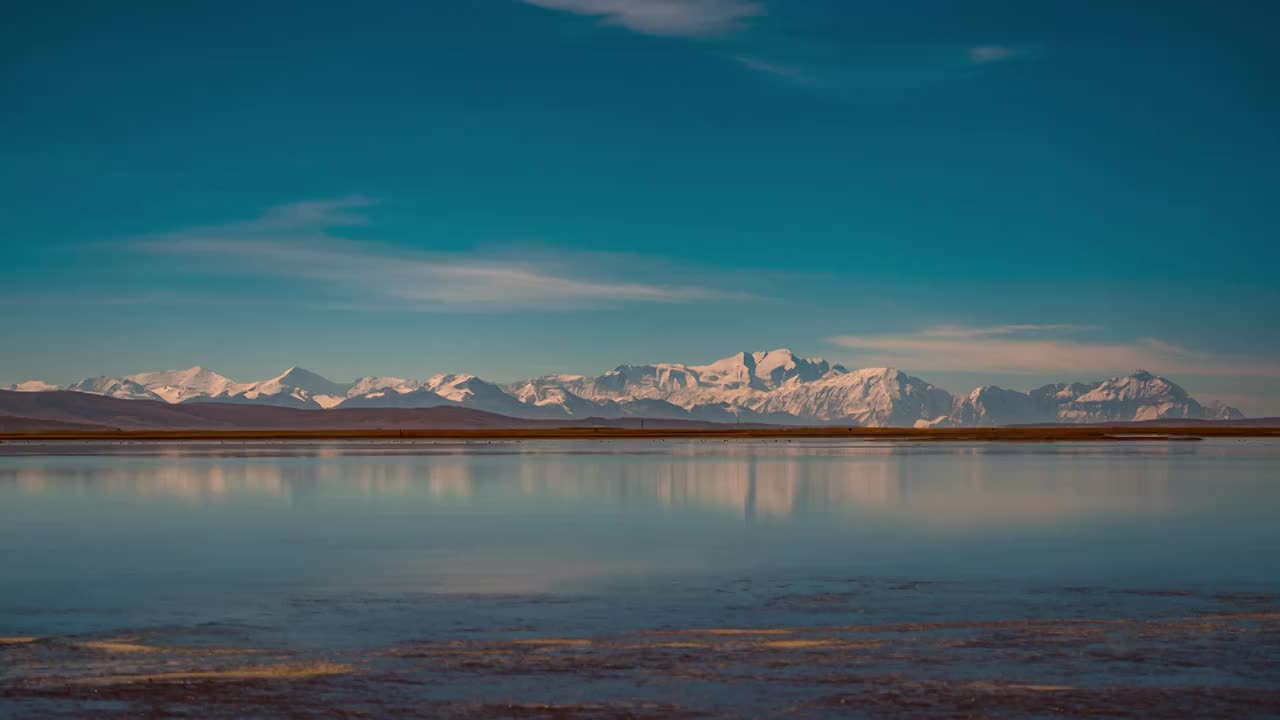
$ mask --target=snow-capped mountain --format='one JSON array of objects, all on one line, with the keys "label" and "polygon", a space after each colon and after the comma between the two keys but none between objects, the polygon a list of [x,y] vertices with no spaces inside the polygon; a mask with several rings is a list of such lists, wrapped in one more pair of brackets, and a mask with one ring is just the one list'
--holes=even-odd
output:
[{"label": "snow-capped mountain", "polygon": [[184,370],[176,370],[144,373],[128,376],[125,380],[131,381],[146,388],[170,403],[178,403],[195,398],[222,395],[234,395],[246,388],[215,372],[197,366]]},{"label": "snow-capped mountain", "polygon": [[593,401],[611,400],[618,401],[641,398],[664,397],[679,391],[698,386],[698,377],[686,367],[678,364],[661,363],[650,365],[625,365],[595,377],[571,375],[548,376],[532,381],[544,386],[557,385],[578,396]]},{"label": "snow-capped mountain", "polygon": [[622,414],[621,409],[615,401],[609,400],[594,402],[575,394],[556,381],[546,378],[537,378],[507,386],[504,390],[526,405],[541,408],[554,408],[565,416],[582,418],[591,417],[618,417]]},{"label": "snow-capped mountain", "polygon": [[543,417],[547,418],[566,417],[564,413],[553,406],[525,403],[499,386],[469,374],[443,374],[434,376],[424,383],[423,388],[459,405],[470,408],[504,415],[530,418]]},{"label": "snow-capped mountain", "polygon": [[958,399],[950,418],[953,424],[989,426],[1044,423],[1088,423],[1196,419],[1240,419],[1245,416],[1238,410],[1219,402],[1204,407],[1181,387],[1165,378],[1140,370],[1128,376],[1111,378],[1097,383],[1050,384],[1025,393],[994,387],[979,388],[965,398]]},{"label": "snow-capped mountain", "polygon": [[982,386],[972,391],[968,396],[958,397],[948,419],[950,425],[963,426],[986,426],[1039,423],[1052,420],[1055,416],[1030,394],[993,386]]},{"label": "snow-capped mountain", "polygon": [[1,386],[0,389],[18,392],[41,392],[61,390],[59,386],[55,385],[39,380],[32,380],[24,382]]},{"label": "snow-capped mountain", "polygon": [[193,393],[181,402],[223,402],[241,404],[254,404],[307,409],[322,409],[332,407],[343,401],[350,386],[337,384],[310,371],[297,367],[292,367],[277,377],[254,383],[229,385],[219,392],[207,393]]},{"label": "snow-capped mountain", "polygon": [[663,401],[685,410],[689,418],[722,421],[776,422],[787,415],[797,421],[846,422],[862,425],[913,424],[919,420],[929,421],[951,413],[952,395],[924,381],[893,369],[871,369],[852,372],[818,358],[801,358],[785,348],[768,352],[740,353],[704,366],[688,366],[679,364],[625,365],[599,376],[550,376],[508,386],[508,390],[527,397],[545,397],[554,388],[559,390],[558,399],[567,395],[596,403],[613,402],[622,405],[642,400]]},{"label": "snow-capped mountain", "polygon": [[792,382],[767,395],[765,401],[751,406],[756,412],[777,412],[829,422],[836,421],[865,426],[911,426],[922,420],[931,421],[950,412],[953,402],[951,394],[920,379],[891,368],[871,368],[841,374],[831,373],[811,383]]},{"label": "snow-capped mountain", "polygon": [[1129,376],[1121,378],[1113,377],[1099,384],[1088,392],[1075,398],[1068,408],[1059,408],[1059,418],[1075,422],[1103,422],[1123,419],[1144,420],[1203,418],[1203,408],[1182,388],[1163,378],[1141,370]]},{"label": "snow-capped mountain", "polygon": [[147,400],[164,401],[164,399],[138,383],[129,380],[101,376],[93,378],[89,378],[68,386],[64,389],[71,391],[87,393],[129,400]]},{"label": "snow-capped mountain", "polygon": [[[598,402],[610,400],[621,403],[641,399],[664,400],[685,408],[726,403],[739,408],[752,408],[765,403],[768,394],[781,389],[848,373],[843,367],[831,365],[824,360],[801,358],[785,348],[766,352],[740,353],[700,367],[673,363],[661,363],[645,365],[623,365],[599,376],[555,375],[528,381],[542,387],[558,387],[583,399]],[[522,387],[524,382],[506,386],[510,392]]]},{"label": "snow-capped mountain", "polygon": [[248,397],[265,397],[276,398],[291,397],[303,401],[309,401],[323,408],[333,407],[344,400],[351,386],[333,382],[315,373],[295,366],[279,376],[245,390],[243,394]]},{"label": "snow-capped mountain", "polygon": [[[441,374],[424,381],[395,377],[366,377],[349,384],[336,383],[297,366],[270,380],[242,384],[204,368],[135,374],[124,378],[92,377],[63,389],[129,399],[157,400],[171,403],[217,402],[282,406],[307,409],[344,408],[423,408],[454,406],[528,419],[571,419],[636,417],[724,422],[839,424],[870,426],[992,426],[1017,424],[1111,422],[1170,419],[1242,419],[1240,411],[1217,401],[1202,405],[1175,383],[1145,371],[1092,383],[1051,384],[1026,392],[985,385],[959,398],[919,378],[889,367],[850,370],[818,358],[801,358],[785,348],[766,352],[739,353],[705,365],[666,363],[621,366],[597,376],[552,375],[500,386],[470,374]],[[29,392],[60,389],[38,380],[7,387]]]},{"label": "snow-capped mountain", "polygon": [[401,391],[396,387],[390,387],[343,399],[336,407],[347,408],[428,408],[461,404],[445,398],[436,393],[421,387]]},{"label": "snow-capped mountain", "polygon": [[1246,418],[1240,410],[1231,406],[1220,400],[1211,400],[1202,404],[1204,415],[1204,419],[1215,420],[1238,420]]},{"label": "snow-capped mountain", "polygon": [[773,351],[749,353],[744,352],[708,365],[689,368],[696,373],[701,384],[729,389],[748,387],[763,391],[775,390],[790,381],[807,382],[818,380],[833,372],[843,374],[847,372],[842,366],[832,366],[821,358],[807,359],[798,356],[788,349],[778,349]]},{"label": "snow-capped mountain", "polygon": [[385,390],[389,390],[400,393],[406,393],[421,388],[422,382],[398,377],[376,376],[370,376],[357,379],[346,391],[346,397],[357,397]]}]

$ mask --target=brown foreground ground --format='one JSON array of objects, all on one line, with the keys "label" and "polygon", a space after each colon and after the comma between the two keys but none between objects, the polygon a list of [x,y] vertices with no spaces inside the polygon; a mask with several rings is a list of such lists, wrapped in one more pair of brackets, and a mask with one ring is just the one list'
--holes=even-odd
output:
[{"label": "brown foreground ground", "polygon": [[1083,441],[1192,441],[1204,438],[1257,438],[1280,437],[1280,427],[1236,425],[1151,425],[1141,424],[1049,427],[957,428],[919,429],[908,428],[806,427],[737,428],[733,426],[691,428],[573,427],[379,429],[243,430],[37,430],[18,432],[0,432],[0,441],[101,440],[224,440],[247,441],[411,439],[453,439],[502,440],[544,439],[553,440],[613,439],[853,439],[872,441],[949,441],[1060,442]]},{"label": "brown foreground ground", "polygon": [[0,638],[0,714],[17,717],[204,718],[291,717],[606,720],[676,718],[1204,718],[1275,717],[1280,710],[1280,691],[1274,685],[1280,612],[1240,611],[1175,617],[1067,617],[835,626],[676,628],[571,637],[458,632],[442,638],[406,639],[391,645],[316,653],[218,643],[236,641],[236,628],[203,626],[203,638],[175,628],[141,631],[124,637],[69,636]]}]

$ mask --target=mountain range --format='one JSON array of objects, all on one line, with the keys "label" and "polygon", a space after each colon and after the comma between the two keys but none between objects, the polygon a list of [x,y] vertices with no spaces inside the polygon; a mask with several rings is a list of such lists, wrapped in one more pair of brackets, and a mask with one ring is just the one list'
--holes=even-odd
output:
[{"label": "mountain range", "polygon": [[1243,418],[1241,411],[1218,402],[1201,403],[1172,381],[1144,371],[1094,382],[1051,384],[1026,392],[985,385],[959,397],[922,379],[891,368],[848,369],[817,358],[801,358],[786,348],[764,352],[742,352],[703,366],[668,363],[621,366],[597,376],[552,375],[501,385],[467,374],[441,374],[422,381],[395,377],[365,377],[343,385],[296,366],[271,379],[242,384],[202,367],[125,376],[90,378],[62,387],[34,380],[2,388],[22,392],[71,391],[128,400],[147,400],[170,404],[222,403],[313,410],[462,408],[527,420],[567,420],[641,418],[719,423],[832,424],[883,427],[997,426],[1023,424],[1120,422],[1155,420],[1230,420]]}]

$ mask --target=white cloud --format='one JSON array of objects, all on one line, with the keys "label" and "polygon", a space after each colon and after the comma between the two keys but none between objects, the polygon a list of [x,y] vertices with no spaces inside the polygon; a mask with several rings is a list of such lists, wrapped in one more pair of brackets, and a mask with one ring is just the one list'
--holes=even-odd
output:
[{"label": "white cloud", "polygon": [[752,0],[522,0],[535,6],[601,18],[605,23],[621,26],[636,32],[655,35],[695,37],[721,34],[735,29],[746,19],[764,14],[764,5]]},{"label": "white cloud", "polygon": [[257,219],[225,225],[201,227],[140,239],[134,246],[146,252],[190,259],[185,269],[296,278],[314,281],[322,288],[343,291],[345,306],[411,310],[484,309],[570,309],[628,303],[678,303],[741,296],[692,285],[676,285],[625,279],[598,266],[601,256],[571,256],[547,252],[532,255],[416,252],[372,242],[354,241],[332,235],[331,227],[367,224],[367,218],[354,211],[374,204],[367,198],[355,196],[338,200],[299,203],[273,208]]},{"label": "white cloud", "polygon": [[834,344],[856,352],[859,364],[908,368],[916,370],[1034,374],[1049,373],[1118,373],[1142,369],[1171,374],[1216,376],[1280,377],[1280,364],[1229,357],[1182,347],[1152,338],[1143,338],[1129,342],[1086,341],[1063,336],[1081,328],[1067,325],[1005,325],[993,327],[937,326],[905,334],[873,335],[847,335],[828,338]]}]

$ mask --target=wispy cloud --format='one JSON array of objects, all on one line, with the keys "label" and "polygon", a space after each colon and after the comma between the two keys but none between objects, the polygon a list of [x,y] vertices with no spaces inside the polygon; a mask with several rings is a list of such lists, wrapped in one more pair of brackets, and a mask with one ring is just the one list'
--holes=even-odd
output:
[{"label": "wispy cloud", "polygon": [[752,0],[522,0],[529,4],[548,9],[601,18],[605,23],[624,27],[636,32],[655,35],[694,37],[718,35],[737,29],[746,19],[764,14],[764,5]]},{"label": "wispy cloud", "polygon": [[1030,55],[1028,50],[999,46],[929,45],[894,44],[888,45],[836,45],[814,39],[777,43],[765,50],[745,52],[732,57],[744,68],[814,89],[868,99],[901,97],[904,92],[918,92],[981,76],[992,67]]},{"label": "wispy cloud", "polygon": [[[869,99],[930,87],[973,73],[976,68],[1007,62],[1029,54],[1025,48],[991,44],[977,45],[954,44],[884,45],[833,43],[765,27],[756,32],[718,43],[727,57],[746,70],[812,89],[851,94]],[[720,38],[745,28],[750,20],[767,14],[763,0],[520,0],[537,7],[597,18],[603,23],[646,34],[690,38]]]},{"label": "wispy cloud", "polygon": [[694,285],[674,285],[627,278],[596,262],[601,256],[571,256],[553,253],[429,253],[337,237],[334,228],[368,224],[368,218],[357,211],[375,204],[370,198],[354,196],[341,199],[291,204],[270,209],[259,218],[232,224],[193,228],[136,240],[132,246],[144,252],[188,259],[187,269],[242,274],[260,274],[314,281],[321,290],[338,290],[344,296],[338,306],[409,310],[573,309],[631,303],[678,303],[743,296]]},{"label": "wispy cloud", "polygon": [[177,304],[205,304],[224,301],[213,296],[203,296],[171,291],[161,291],[132,293],[109,290],[96,291],[83,289],[71,292],[28,293],[9,295],[0,295],[0,305],[40,307],[59,306],[86,306],[99,307],[132,306],[169,306]]},{"label": "wispy cloud", "polygon": [[1083,327],[1067,325],[1003,325],[991,327],[936,326],[905,334],[873,335],[844,335],[827,338],[836,345],[856,352],[859,364],[900,367],[921,370],[1031,374],[1052,373],[1107,373],[1126,372],[1141,368],[1162,373],[1209,376],[1280,377],[1280,364],[1224,356],[1183,347],[1153,338],[1143,338],[1128,342],[1089,341],[1071,337]]},{"label": "wispy cloud", "polygon": [[969,57],[972,63],[982,65],[1003,62],[1025,55],[1027,50],[996,45],[974,46],[969,49]]},{"label": "wispy cloud", "polygon": [[934,326],[923,330],[919,333],[925,337],[948,338],[990,338],[995,337],[1087,329],[1083,326],[1060,324],[1008,324],[1003,325],[984,327],[974,327],[951,325],[944,325]]},{"label": "wispy cloud", "polygon": [[282,231],[368,224],[368,218],[357,211],[377,204],[376,200],[359,194],[336,199],[298,202],[279,206],[268,209],[261,218],[231,227],[249,231]]},{"label": "wispy cloud", "polygon": [[801,69],[795,67],[768,62],[752,56],[739,55],[734,57],[737,62],[749,69],[761,73],[778,77],[799,84],[812,84],[813,79]]}]

